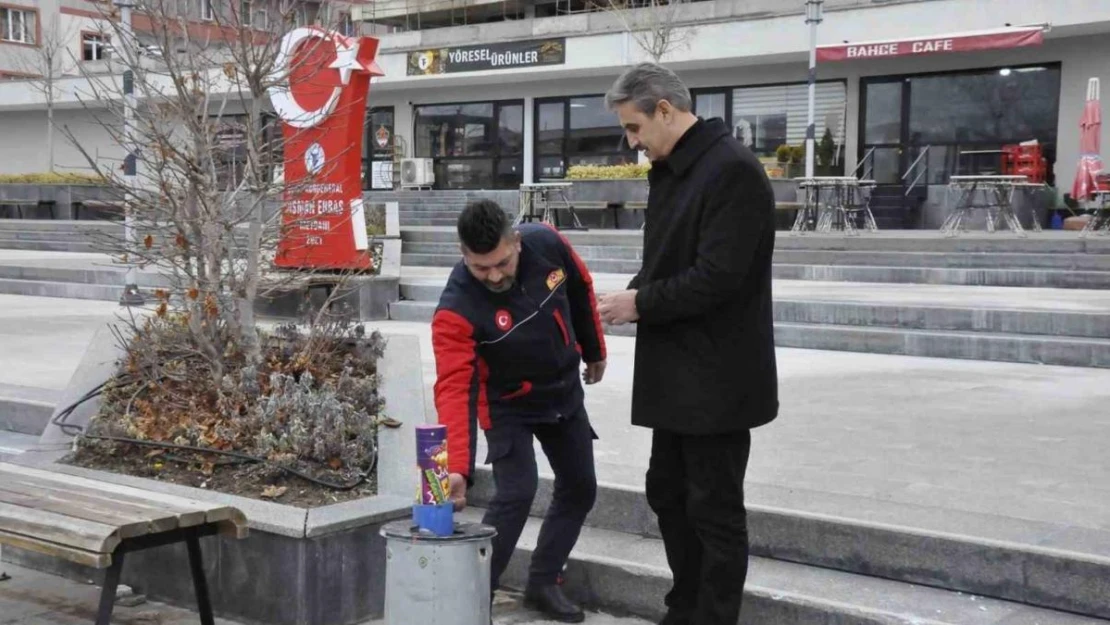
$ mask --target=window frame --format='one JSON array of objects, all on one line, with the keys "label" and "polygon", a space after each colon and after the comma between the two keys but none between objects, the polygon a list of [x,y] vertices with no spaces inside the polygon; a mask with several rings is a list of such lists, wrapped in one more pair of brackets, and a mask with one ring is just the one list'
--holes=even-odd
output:
[{"label": "window frame", "polygon": [[[942,70],[901,74],[888,74],[859,77],[859,106],[857,136],[857,159],[862,159],[870,147],[903,150],[899,174],[907,167],[910,154],[926,145],[951,148],[992,149],[1006,142],[972,140],[960,142],[925,142],[920,145],[913,143],[910,131],[912,125],[911,96],[912,92],[911,79],[948,76],[960,76],[996,73],[1003,69],[1018,70],[1032,68],[1043,68],[1057,71],[1062,86],[1063,82],[1063,63],[1059,61],[1048,61],[1014,64],[995,65],[946,71]],[[881,83],[896,83],[903,86],[899,141],[895,143],[866,143],[867,86]],[[1051,143],[1041,142],[1041,146],[1051,146],[1044,156],[1052,156],[1048,163],[1047,180],[1058,186],[1054,173],[1054,165],[1059,162],[1058,155],[1061,128],[1057,125],[1055,138]],[[955,173],[945,172],[944,182],[935,184],[946,184],[948,176],[960,174],[960,161],[957,154]],[[1063,95],[1057,90],[1056,97],[1058,118]]]},{"label": "window frame", "polygon": [[[635,163],[637,158],[636,151],[627,146],[627,137],[621,128],[622,139],[619,143],[626,148],[609,151],[585,152],[577,151],[572,154],[568,151],[570,140],[570,134],[573,129],[571,123],[571,101],[580,99],[599,98],[604,99],[605,93],[584,93],[566,96],[536,97],[533,103],[533,136],[532,140],[533,160],[533,180],[549,179],[553,180],[560,179],[565,180],[568,171],[571,166],[568,161],[574,156],[588,155],[607,156],[629,156]],[[562,104],[563,117],[562,136],[560,142],[560,150],[558,154],[548,154],[540,152],[540,107],[545,104]],[[563,176],[559,179],[543,175],[540,169],[540,160],[558,156],[562,161]],[[620,129],[619,122],[614,113],[614,127]]]},{"label": "window frame", "polygon": [[199,16],[202,21],[215,21],[216,12],[215,5],[216,0],[200,0],[200,7]]},{"label": "window frame", "polygon": [[[5,33],[0,33],[0,44],[5,45],[9,45],[31,47],[37,48],[41,46],[42,35],[41,28],[41,12],[37,7],[0,3],[0,11],[5,10],[10,12],[33,13],[35,22],[34,27],[34,42],[28,42],[5,38]],[[26,31],[25,25],[23,30]]]},{"label": "window frame", "polygon": [[[414,158],[431,158],[436,167],[442,161],[488,161],[491,165],[491,189],[501,189],[497,185],[497,176],[500,163],[508,161],[520,161],[522,170],[520,177],[521,184],[524,179],[523,171],[525,146],[522,142],[521,153],[502,155],[500,133],[501,109],[506,106],[520,106],[522,118],[522,135],[526,130],[524,123],[526,119],[525,110],[525,100],[521,98],[507,98],[509,99],[439,102],[413,103],[411,107],[411,119],[412,153]],[[422,156],[417,153],[419,142],[417,131],[419,119],[418,109],[423,107],[481,105],[488,105],[493,107],[491,120],[494,130],[491,153],[483,155],[449,156]],[[441,181],[437,171],[436,189],[445,189],[440,186]]]},{"label": "window frame", "polygon": [[[107,48],[110,46],[111,39],[109,35],[103,32],[97,31],[81,30],[79,34],[79,41],[80,53],[79,57],[81,63],[98,62],[107,60],[108,56]],[[95,37],[100,39],[99,50],[99,58],[89,59],[85,59],[85,45],[86,37]]]}]

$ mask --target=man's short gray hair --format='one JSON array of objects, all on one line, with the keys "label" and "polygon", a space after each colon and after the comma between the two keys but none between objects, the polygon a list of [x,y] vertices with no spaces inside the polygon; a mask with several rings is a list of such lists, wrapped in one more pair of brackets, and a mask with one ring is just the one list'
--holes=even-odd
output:
[{"label": "man's short gray hair", "polygon": [[654,116],[659,101],[666,100],[677,109],[684,112],[689,112],[693,106],[689,90],[674,72],[660,65],[653,63],[641,63],[625,71],[615,82],[606,95],[606,106],[611,109],[628,102],[633,102],[638,110],[649,116]]}]

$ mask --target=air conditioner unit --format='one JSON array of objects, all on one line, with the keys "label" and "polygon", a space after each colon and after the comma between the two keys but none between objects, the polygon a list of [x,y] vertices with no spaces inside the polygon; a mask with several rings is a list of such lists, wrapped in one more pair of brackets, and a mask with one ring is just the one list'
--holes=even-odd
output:
[{"label": "air conditioner unit", "polygon": [[406,158],[401,160],[401,187],[429,187],[433,185],[435,180],[433,165],[433,160],[429,158]]}]

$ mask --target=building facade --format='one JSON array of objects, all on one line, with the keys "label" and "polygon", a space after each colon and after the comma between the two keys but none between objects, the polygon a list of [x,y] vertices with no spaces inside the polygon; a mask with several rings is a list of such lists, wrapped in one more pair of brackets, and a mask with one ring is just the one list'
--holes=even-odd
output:
[{"label": "building facade", "polygon": [[[798,170],[775,165],[782,147],[803,144],[807,122],[808,34],[803,0],[709,0],[651,9],[592,10],[585,2],[394,0],[351,7],[353,28],[382,39],[378,62],[386,74],[371,85],[364,153],[366,189],[386,189],[398,184],[393,169],[400,158],[430,159],[436,189],[511,189],[522,183],[561,178],[575,165],[636,162],[612,114],[604,109],[602,96],[623,68],[651,57],[659,35],[673,39],[659,60],[679,72],[694,91],[697,114],[721,118],[766,162],[775,175],[798,175]],[[819,160],[837,172],[865,174],[883,184],[903,184],[907,177],[940,186],[952,174],[991,171],[1001,146],[1036,141],[1047,161],[1047,181],[1063,192],[1069,190],[1079,155],[1079,125],[1089,78],[1110,79],[1110,2],[1097,0],[826,0],[817,40],[822,46],[867,44],[844,60],[817,64],[816,115]],[[42,103],[24,79],[0,82],[0,171],[43,170],[29,154],[42,123]],[[973,33],[1005,33],[1027,26],[1043,28],[1043,43],[954,52],[946,41]],[[61,119],[80,127],[91,113],[62,97]],[[925,40],[905,54],[885,55],[889,42]],[[0,60],[9,56],[11,43],[0,42]],[[71,156],[59,145],[59,159]],[[113,145],[96,145],[109,154]]]}]

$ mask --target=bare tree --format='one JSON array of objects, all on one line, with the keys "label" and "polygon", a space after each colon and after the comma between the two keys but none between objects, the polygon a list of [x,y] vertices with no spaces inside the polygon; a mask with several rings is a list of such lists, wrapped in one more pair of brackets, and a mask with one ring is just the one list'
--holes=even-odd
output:
[{"label": "bare tree", "polygon": [[594,6],[617,17],[642,50],[655,62],[659,62],[666,54],[682,47],[688,47],[696,34],[696,28],[680,23],[684,12],[689,10],[690,0],[595,0]]},{"label": "bare tree", "polygon": [[59,15],[46,16],[42,26],[40,44],[22,57],[21,70],[35,77],[29,81],[36,91],[42,93],[45,100],[47,119],[45,140],[47,148],[47,172],[54,173],[56,168],[54,144],[54,113],[57,96],[57,84],[60,78],[68,73],[74,64],[74,57],[70,49],[75,37],[72,28],[62,29]]},{"label": "bare tree", "polygon": [[[103,244],[115,257],[158,272],[167,286],[157,292],[155,315],[162,318],[175,314],[188,328],[189,344],[181,349],[202,360],[216,385],[228,372],[228,361],[257,365],[263,356],[253,305],[260,296],[284,286],[297,276],[267,270],[282,232],[290,226],[279,209],[283,195],[294,188],[281,175],[284,166],[280,126],[268,109],[270,90],[285,85],[300,66],[275,67],[284,35],[304,20],[305,3],[231,3],[202,30],[180,12],[176,0],[149,0],[137,10],[149,25],[138,37],[126,25],[113,20],[116,60],[129,72],[135,103],[128,107],[124,82],[111,77],[88,76],[89,91],[82,99],[87,107],[113,102],[112,121],[102,124],[114,141],[137,156],[133,177],[120,174],[125,167],[106,166],[89,154],[69,135],[91,165],[112,184],[134,217],[135,238],[113,237]],[[296,58],[303,62],[337,44],[317,37],[304,45]]]}]

